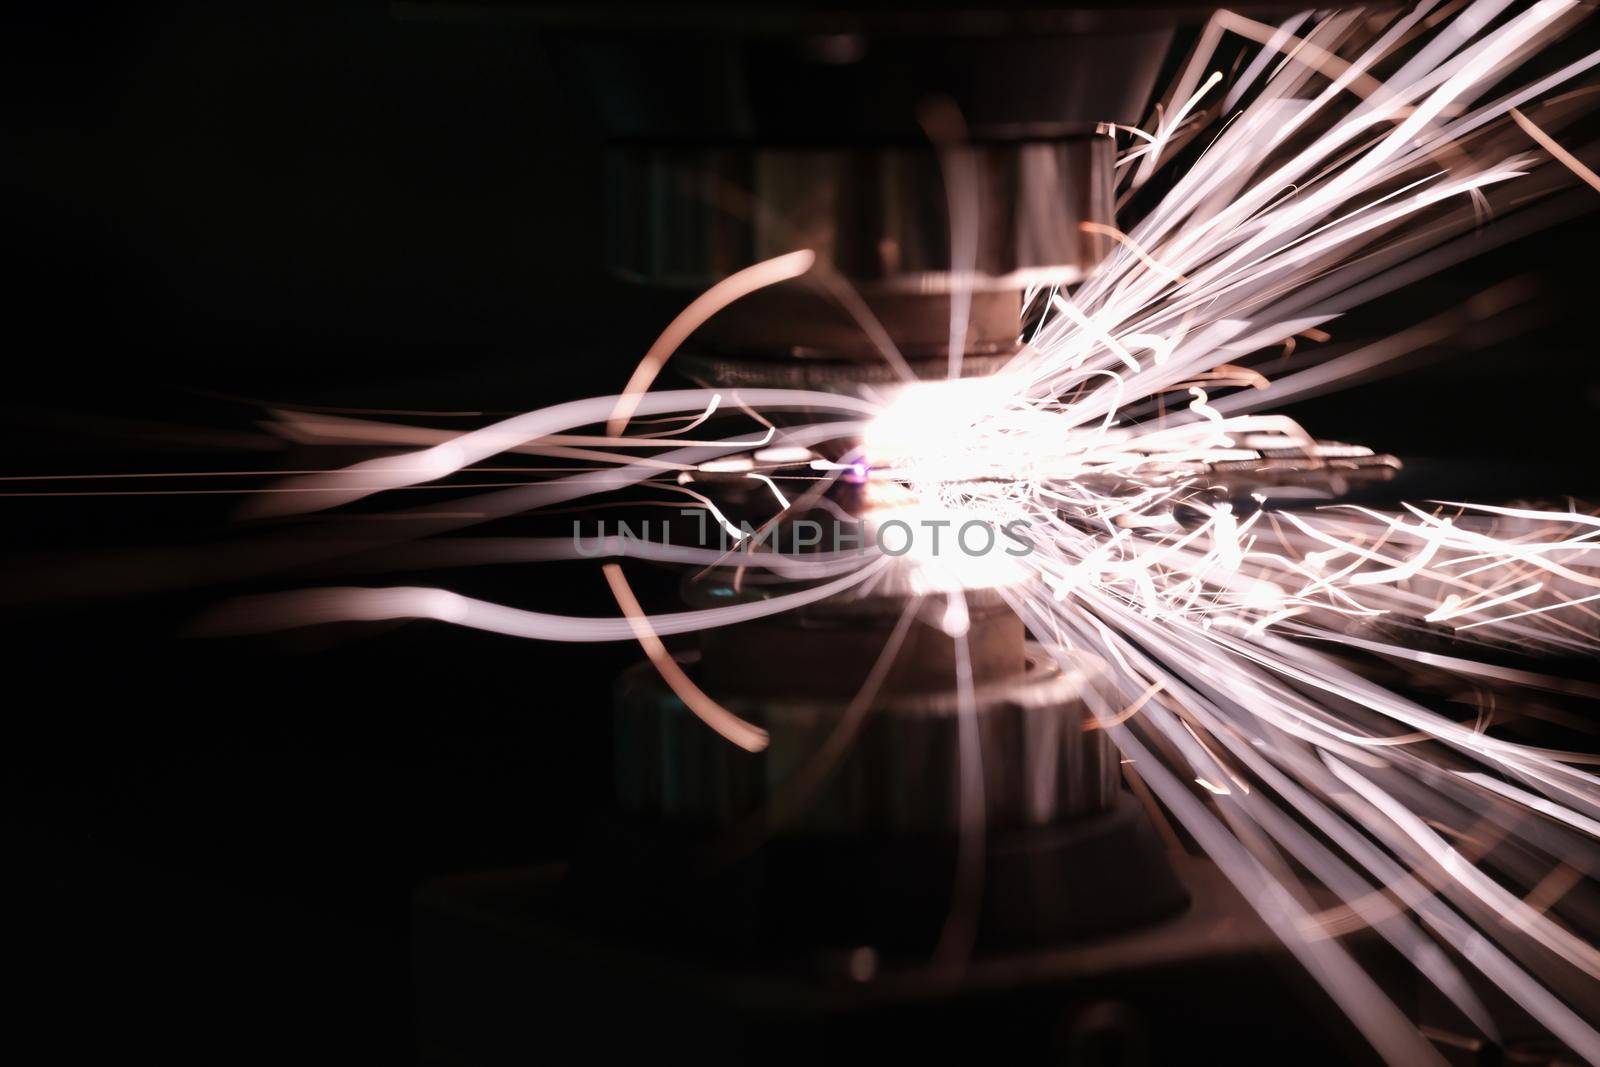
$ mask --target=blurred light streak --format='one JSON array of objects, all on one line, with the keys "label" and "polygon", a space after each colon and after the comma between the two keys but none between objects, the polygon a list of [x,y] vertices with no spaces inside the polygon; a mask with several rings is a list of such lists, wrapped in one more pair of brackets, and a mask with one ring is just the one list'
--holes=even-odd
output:
[{"label": "blurred light streak", "polygon": [[607,435],[620,438],[638,406],[639,398],[647,391],[667,361],[689,336],[721,309],[760,289],[800,277],[811,269],[817,258],[811,250],[799,250],[754,264],[721,280],[699,295],[676,316],[647,351],[619,396],[606,423]]},{"label": "blurred light streak", "polygon": [[691,680],[661,642],[618,565],[607,562],[602,570],[623,615],[644,652],[663,680],[686,707],[722,737],[749,752],[759,752],[768,746],[768,732],[737,717],[712,699]]}]

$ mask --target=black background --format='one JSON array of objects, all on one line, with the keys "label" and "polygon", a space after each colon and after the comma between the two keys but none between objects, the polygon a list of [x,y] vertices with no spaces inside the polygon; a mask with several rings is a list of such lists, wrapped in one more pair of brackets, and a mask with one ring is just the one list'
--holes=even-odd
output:
[{"label": "black background", "polygon": [[[286,457],[261,450],[256,408],[222,398],[503,412],[616,389],[662,319],[638,309],[602,273],[599,152],[580,95],[560,82],[532,34],[486,26],[393,20],[384,7],[328,4],[297,14],[263,5],[34,10],[0,28],[6,123],[4,378],[0,388],[0,474],[272,468]],[[232,520],[233,496],[75,497],[0,497],[7,844],[16,896],[5,955],[29,989],[24,1007],[61,1051],[109,1041],[186,1055],[337,1054],[383,1060],[410,1055],[406,914],[412,886],[429,875],[558,856],[606,789],[609,682],[634,653],[626,647],[547,647],[427,624],[299,633],[270,639],[200,640],[183,635],[195,613],[233,589],[195,580],[174,555],[141,556],[131,569],[174,593],[93,595],[88,562],[112,553],[211,544]],[[1297,410],[1314,432],[1437,462],[1431,493],[1598,495],[1591,443],[1600,396],[1593,351],[1595,216],[1589,215],[1403,292],[1334,327],[1342,340],[1383,333],[1445,309],[1502,278],[1526,275],[1538,286],[1537,321],[1513,337],[1468,336],[1468,352]],[[503,568],[441,577],[475,593],[579,613],[601,610],[605,586],[592,568]]]}]

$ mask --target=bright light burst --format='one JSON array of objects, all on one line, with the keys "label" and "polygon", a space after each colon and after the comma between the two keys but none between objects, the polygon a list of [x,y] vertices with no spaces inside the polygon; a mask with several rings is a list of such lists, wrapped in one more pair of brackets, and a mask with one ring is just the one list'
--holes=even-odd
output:
[{"label": "bright light burst", "polygon": [[[1473,983],[1486,980],[1586,1060],[1600,1063],[1600,955],[1558,903],[1600,873],[1600,788],[1584,757],[1495,738],[1485,713],[1449,719],[1354,668],[1362,655],[1521,695],[1548,688],[1593,697],[1583,686],[1473,659],[1475,643],[1590,654],[1600,633],[1600,519],[1577,510],[1432,502],[1388,512],[1360,506],[1279,507],[1271,487],[1240,494],[1222,473],[1285,463],[1309,471],[1375,460],[1365,448],[1322,445],[1272,406],[1351,382],[1494,309],[1481,305],[1353,351],[1282,358],[1355,305],[1573,212],[1574,175],[1596,179],[1555,137],[1587,108],[1579,79],[1600,62],[1600,52],[1513,77],[1588,13],[1578,2],[1424,2],[1404,12],[1303,13],[1273,27],[1224,11],[1210,21],[1147,130],[1126,130],[1119,172],[1126,215],[1102,267],[1077,289],[1031,293],[1049,312],[1005,371],[992,379],[912,383],[859,397],[772,389],[627,393],[535,411],[464,435],[285,412],[282,430],[300,439],[428,446],[288,485],[308,492],[271,497],[278,510],[335,504],[440,478],[505,452],[554,455],[590,468],[479,498],[463,524],[649,483],[716,510],[700,484],[714,476],[763,480],[780,514],[833,478],[866,479],[912,512],[1026,525],[1033,550],[1000,580],[981,566],[939,586],[954,605],[970,583],[997,584],[1039,640],[1063,656],[1088,651],[1116,668],[1095,712],[1136,772],[1390,1061],[1437,1059],[1432,1046],[1340,944],[1339,934],[1368,925],[1400,951],[1487,1039],[1500,1033]],[[787,554],[748,543],[728,552],[612,538],[594,550],[701,566],[734,563],[782,589],[761,601],[645,617],[616,570],[607,570],[627,617],[571,620],[427,589],[326,589],[281,602],[273,620],[423,616],[546,640],[618,640],[726,625],[876,583],[912,564],[871,550]],[[714,418],[755,415],[757,428],[729,438],[693,436]],[[644,386],[689,331],[677,323],[637,377]],[[572,558],[567,541],[521,542],[518,559]],[[809,252],[766,269],[778,281],[810,268]],[[1242,38],[1254,48],[1226,73],[1213,68]],[[1330,910],[1305,892],[1308,877],[1343,902]],[[716,309],[703,298],[692,309],[697,323]],[[781,429],[765,415],[804,412]],[[961,611],[944,615],[959,642]]]}]

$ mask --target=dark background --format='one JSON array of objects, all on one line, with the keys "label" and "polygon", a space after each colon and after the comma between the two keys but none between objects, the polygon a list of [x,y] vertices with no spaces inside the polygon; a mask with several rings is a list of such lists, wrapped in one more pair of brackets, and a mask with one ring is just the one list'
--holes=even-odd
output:
[{"label": "dark background", "polygon": [[[600,160],[581,97],[559,81],[531,33],[479,25],[396,21],[382,5],[328,5],[303,13],[226,3],[94,10],[40,5],[0,26],[5,118],[5,364],[0,390],[0,475],[271,468],[293,461],[255,428],[260,408],[230,399],[501,413],[616,389],[663,319],[634,307],[601,270]],[[6,853],[15,866],[6,955],[29,989],[23,1008],[62,1053],[105,1042],[161,1050],[162,1057],[338,1054],[385,1060],[410,1056],[407,900],[428,875],[559,856],[607,789],[609,681],[634,654],[628,647],[542,646],[427,624],[311,632],[267,639],[197,640],[183,630],[209,602],[262,584],[204,582],[171,550],[220,542],[239,500],[231,496],[67,497],[53,481],[46,496],[0,496],[0,654],[5,665]],[[1592,348],[1594,214],[1400,293],[1334,327],[1342,341],[1377,335],[1445,310],[1503,278],[1526,275],[1539,295],[1518,334],[1473,331],[1463,353],[1297,410],[1315,432],[1415,457],[1423,495],[1600,494],[1591,441],[1600,395]],[[502,568],[440,577],[467,591],[577,613],[599,611],[605,586],[592,568]],[[136,595],[94,578],[108,553],[126,561],[113,570],[167,591]]]}]

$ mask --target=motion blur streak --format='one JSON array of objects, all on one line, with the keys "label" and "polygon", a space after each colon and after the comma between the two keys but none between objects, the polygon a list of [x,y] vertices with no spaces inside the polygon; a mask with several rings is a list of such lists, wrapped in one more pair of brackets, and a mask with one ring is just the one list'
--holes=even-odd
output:
[{"label": "motion blur streak", "polygon": [[748,751],[757,752],[768,746],[768,735],[765,731],[742,720],[714,701],[692,682],[661,642],[618,566],[607,563],[602,569],[623,614],[632,627],[636,638],[663,679],[684,704],[712,729],[731,742]]}]

